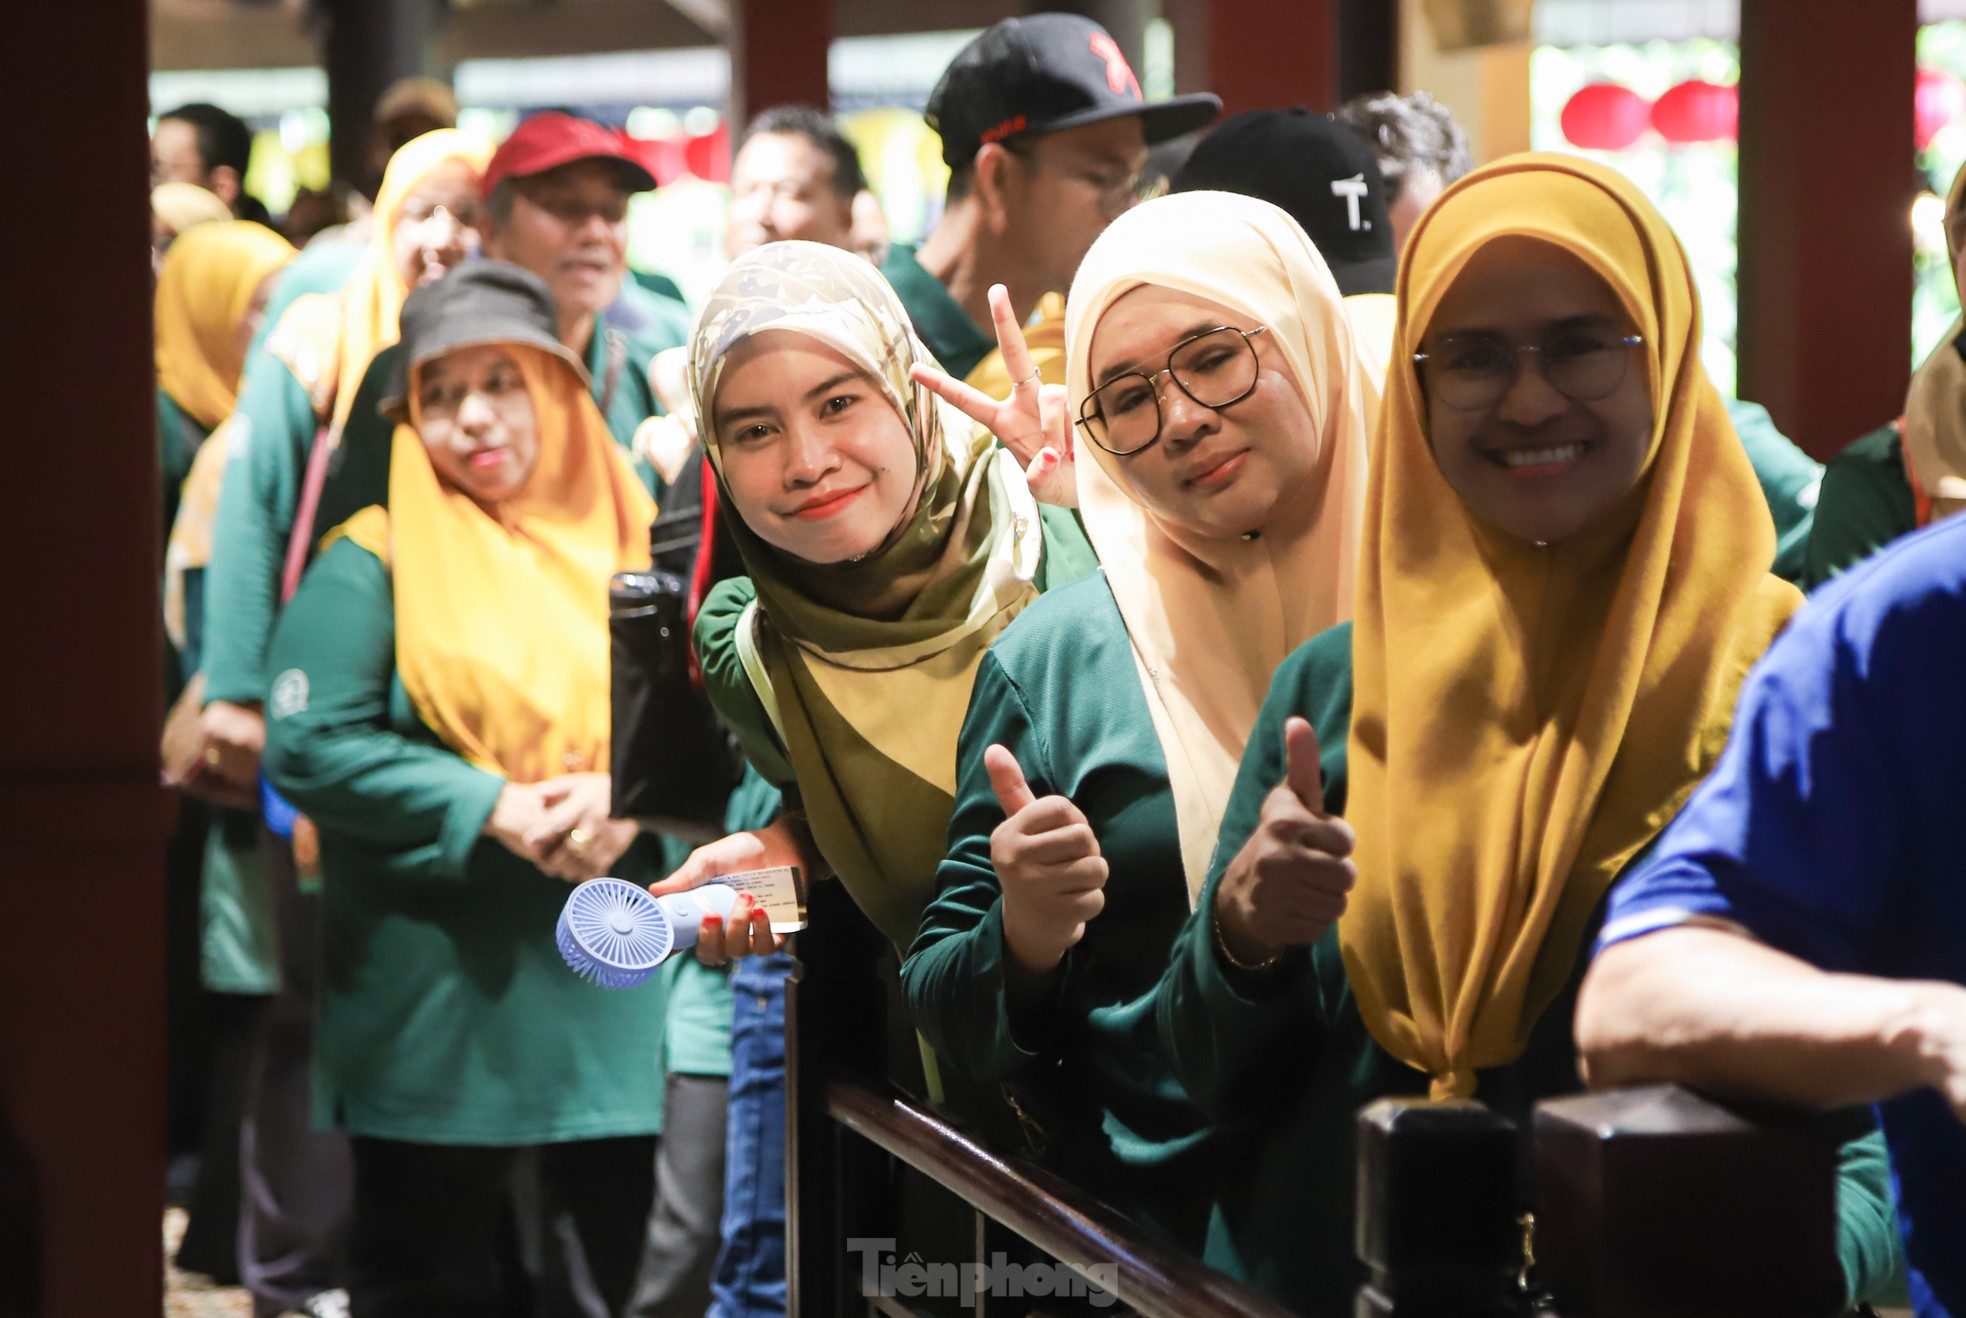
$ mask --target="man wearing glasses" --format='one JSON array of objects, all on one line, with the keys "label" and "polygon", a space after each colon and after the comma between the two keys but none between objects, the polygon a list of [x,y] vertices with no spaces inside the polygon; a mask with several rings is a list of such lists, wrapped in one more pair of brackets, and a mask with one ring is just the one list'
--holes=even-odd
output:
[{"label": "man wearing glasses", "polygon": [[[925,117],[943,138],[943,158],[952,171],[943,215],[918,249],[896,244],[882,269],[910,313],[917,332],[947,372],[1000,399],[1010,384],[991,327],[1000,314],[1027,325],[1049,295],[1059,295],[1027,336],[1036,366],[1047,383],[1063,383],[1062,298],[1086,252],[1109,223],[1141,198],[1148,146],[1205,126],[1221,110],[1218,98],[1204,93],[1148,103],[1112,36],[1095,22],[1067,13],[1006,19],[982,33],[959,53],[930,97]],[[989,289],[1000,283],[1009,295],[1001,308],[993,306]]]}]

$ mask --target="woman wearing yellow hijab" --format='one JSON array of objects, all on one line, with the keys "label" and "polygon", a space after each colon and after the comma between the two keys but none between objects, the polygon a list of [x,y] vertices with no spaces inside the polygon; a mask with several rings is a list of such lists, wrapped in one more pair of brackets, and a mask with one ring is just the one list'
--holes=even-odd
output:
[{"label": "woman wearing yellow hijab", "polygon": [[[394,432],[388,505],[366,508],[333,534],[283,616],[272,647],[266,773],[319,826],[327,933],[316,1042],[317,1082],[352,1146],[356,1182],[349,1282],[355,1313],[477,1316],[503,1309],[495,1239],[517,1150],[541,1145],[541,1164],[580,1230],[584,1265],[617,1313],[633,1281],[662,1112],[659,1058],[668,977],[629,991],[607,991],[567,972],[553,943],[569,882],[609,873],[650,880],[657,856],[631,824],[608,820],[608,578],[647,564],[653,505],[612,440],[579,365],[556,340],[552,297],[534,275],[506,263],[478,262],[412,296],[404,310],[404,421]],[[614,1211],[627,1229],[593,1232]]]},{"label": "woman wearing yellow hijab", "polygon": [[214,221],[188,230],[172,247],[160,267],[155,298],[154,331],[158,394],[158,436],[164,488],[165,532],[172,528],[180,491],[204,439],[234,410],[249,343],[257,329],[275,276],[296,254],[290,243],[270,229],[249,221]]},{"label": "woman wearing yellow hijab", "polygon": [[258,707],[266,695],[265,652],[281,596],[282,569],[317,435],[331,448],[354,403],[358,385],[374,354],[395,341],[404,298],[411,289],[442,277],[477,249],[478,181],[490,152],[474,139],[450,129],[416,137],[393,156],[378,194],[370,247],[339,292],[303,296],[284,312],[252,366],[227,443],[228,467],[214,527],[209,592],[218,605],[208,618],[206,732],[229,777],[250,782],[263,730]]},{"label": "woman wearing yellow hijab", "polygon": [[1358,355],[1337,282],[1302,229],[1279,207],[1248,197],[1200,190],[1146,202],[1115,221],[1090,248],[1068,299],[1067,390],[1078,425],[1077,500],[1103,569],[1040,598],[991,646],[978,673],[957,753],[958,792],[938,889],[902,973],[911,1011],[936,1050],[977,1081],[1009,1085],[1028,1120],[1044,1126],[1054,1169],[1191,1250],[1202,1249],[1223,1139],[1183,1095],[1156,1040],[1153,991],[1202,880],[1244,743],[1276,666],[1303,641],[1349,616],[1364,492],[1367,436],[1379,395]]},{"label": "woman wearing yellow hijab", "polygon": [[[1776,542],[1750,466],[1698,357],[1701,313],[1682,247],[1652,205],[1620,174],[1567,156],[1515,156],[1453,186],[1416,226],[1400,272],[1397,346],[1368,489],[1354,624],[1314,638],[1279,669],[1243,759],[1202,900],[1159,990],[1162,1030],[1190,1092],[1208,1109],[1262,1122],[1265,1135],[1222,1200],[1238,1268],[1261,1287],[1315,1312],[1342,1312],[1361,1278],[1351,1257],[1355,1112],[1380,1095],[1474,1096],[1521,1118],[1534,1101],[1578,1088],[1568,1008],[1603,897],[1616,874],[1654,840],[1718,755],[1741,679],[1801,598],[1768,572]],[[1874,1136],[1851,1157],[1855,1210],[1846,1213],[1842,1255],[1855,1295],[1884,1280],[1892,1254],[1886,1186]]]}]

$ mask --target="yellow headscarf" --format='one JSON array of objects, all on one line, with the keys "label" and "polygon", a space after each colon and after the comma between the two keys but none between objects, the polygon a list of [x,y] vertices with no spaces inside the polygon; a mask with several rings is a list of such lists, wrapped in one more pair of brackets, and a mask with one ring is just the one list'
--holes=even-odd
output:
[{"label": "yellow headscarf", "polygon": [[209,431],[234,409],[246,349],[237,332],[261,283],[292,259],[296,251],[282,236],[259,224],[245,221],[216,221],[195,225],[175,240],[161,263],[155,297],[155,359],[159,388]]},{"label": "yellow headscarf", "polygon": [[[1702,323],[1693,281],[1677,237],[1631,182],[1608,168],[1562,155],[1521,155],[1496,162],[1453,186],[1419,223],[1401,265],[1397,349],[1371,477],[1354,640],[1355,690],[1347,815],[1357,830],[1358,883],[1339,928],[1349,979],[1372,1035],[1394,1055],[1433,1076],[1436,1097],[1473,1093],[1476,1071],[1517,1059],[1535,1022],[1571,976],[1590,917],[1619,868],[1675,814],[1722,748],[1739,682],[1801,598],[1768,573],[1776,539],[1752,470],[1698,357]],[[1646,477],[1620,510],[1569,540],[1541,548],[1479,523],[1442,478],[1429,449],[1424,395],[1411,359],[1443,296],[1478,249],[1511,234],[1536,238],[1576,255],[1611,287],[1636,327],[1656,418]]]},{"label": "yellow headscarf", "polygon": [[[1905,458],[1917,488],[1930,500],[1930,519],[1966,509],[1966,361],[1954,343],[1966,329],[1966,318],[1956,318],[1912,378],[1902,430]],[[1966,168],[1962,168],[1951,186],[1944,213],[1949,257],[1956,266],[1959,254],[1953,243],[1953,229],[1966,198]]]},{"label": "yellow headscarf", "polygon": [[481,175],[492,153],[479,140],[453,129],[440,129],[410,140],[391,157],[376,198],[372,233],[367,250],[342,288],[335,293],[303,295],[287,310],[267,341],[267,349],[286,362],[309,391],[317,416],[332,422],[336,438],[347,421],[362,377],[376,353],[398,341],[402,304],[409,293],[392,252],[395,227],[404,203],[428,176],[447,161],[462,161]]},{"label": "yellow headscarf", "polygon": [[1314,422],[1314,432],[1297,437],[1314,452],[1317,474],[1294,504],[1280,505],[1258,539],[1210,539],[1162,522],[1133,499],[1117,475],[1126,463],[1079,436],[1076,467],[1081,514],[1129,632],[1154,725],[1166,757],[1191,897],[1199,892],[1244,747],[1277,664],[1311,636],[1352,616],[1352,590],[1366,483],[1366,445],[1380,397],[1358,355],[1354,332],[1328,266],[1293,218],[1270,203],[1235,194],[1195,191],[1153,199],[1121,216],[1093,245],[1075,277],[1067,312],[1067,385],[1074,417],[1091,389],[1090,345],[1099,320],[1118,297],[1146,283],[1209,298],[1257,320],[1288,362]]},{"label": "yellow headscarf", "polygon": [[535,347],[507,345],[533,403],[539,435],[539,462],[523,491],[489,510],[439,479],[416,429],[417,390],[409,389],[411,420],[393,433],[388,509],[366,508],[339,531],[390,563],[394,585],[397,671],[420,718],[465,759],[517,783],[537,782],[570,772],[607,772],[610,736],[608,585],[613,573],[647,568],[654,506],[618,449],[583,380],[566,363]]}]

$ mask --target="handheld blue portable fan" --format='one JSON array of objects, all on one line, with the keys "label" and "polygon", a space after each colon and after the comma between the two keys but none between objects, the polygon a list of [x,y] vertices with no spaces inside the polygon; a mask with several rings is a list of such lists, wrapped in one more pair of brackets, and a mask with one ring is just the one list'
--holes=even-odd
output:
[{"label": "handheld blue portable fan", "polygon": [[641,887],[610,876],[579,883],[567,900],[557,923],[557,943],[563,958],[572,970],[608,989],[629,989],[646,982],[673,951],[694,946],[702,918],[708,914],[727,915],[737,896],[730,887],[715,883],[658,899]]}]

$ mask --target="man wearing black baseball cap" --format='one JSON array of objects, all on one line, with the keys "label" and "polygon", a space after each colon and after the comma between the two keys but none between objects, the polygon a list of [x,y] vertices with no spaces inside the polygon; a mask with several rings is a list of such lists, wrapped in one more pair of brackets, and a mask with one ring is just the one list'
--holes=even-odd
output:
[{"label": "man wearing black baseball cap", "polygon": [[1046,294],[1065,292],[1085,252],[1109,223],[1138,200],[1148,146],[1204,126],[1221,110],[1218,98],[1203,94],[1148,103],[1115,40],[1099,24],[1074,14],[1041,14],[1004,20],[982,33],[957,55],[930,97],[925,117],[943,138],[943,158],[952,172],[944,214],[919,249],[893,247],[884,268],[925,342],[950,374],[969,378],[996,350],[988,292],[992,284],[1005,284],[1016,320],[1027,322]]},{"label": "man wearing black baseball cap", "polygon": [[1369,142],[1329,116],[1298,107],[1243,112],[1214,127],[1197,145],[1171,183],[1171,191],[1217,190],[1242,194],[1270,202],[1291,215],[1309,236],[1334,274],[1367,367],[1382,381],[1392,345],[1397,254],[1382,175]]}]

